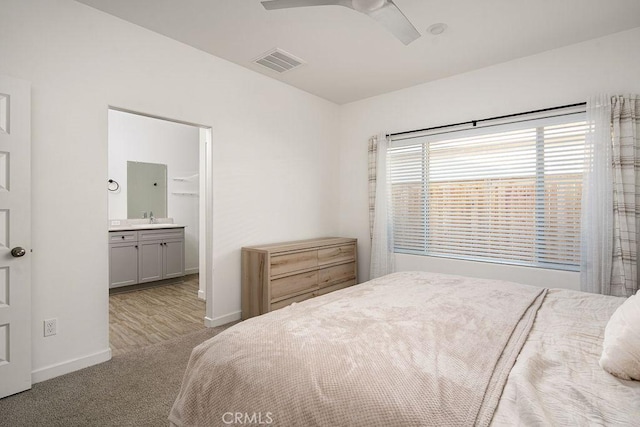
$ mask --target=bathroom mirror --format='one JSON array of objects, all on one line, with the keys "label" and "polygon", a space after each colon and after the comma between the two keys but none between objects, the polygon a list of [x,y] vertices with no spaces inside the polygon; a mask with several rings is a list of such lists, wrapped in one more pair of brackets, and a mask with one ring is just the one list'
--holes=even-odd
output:
[{"label": "bathroom mirror", "polygon": [[153,216],[157,218],[167,218],[167,165],[163,164],[127,161],[127,218],[132,219],[144,218],[146,213],[147,217],[153,212]]}]

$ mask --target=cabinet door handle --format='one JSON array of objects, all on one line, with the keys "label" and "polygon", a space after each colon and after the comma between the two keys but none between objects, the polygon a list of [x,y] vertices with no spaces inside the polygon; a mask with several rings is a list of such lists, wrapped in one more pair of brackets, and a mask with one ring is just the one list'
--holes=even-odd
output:
[{"label": "cabinet door handle", "polygon": [[135,248],[138,249],[138,245],[135,245]]}]

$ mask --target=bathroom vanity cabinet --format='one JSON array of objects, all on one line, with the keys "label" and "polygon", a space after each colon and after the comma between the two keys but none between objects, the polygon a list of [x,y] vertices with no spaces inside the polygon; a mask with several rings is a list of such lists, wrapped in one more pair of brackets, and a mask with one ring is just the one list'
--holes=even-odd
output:
[{"label": "bathroom vanity cabinet", "polygon": [[120,232],[109,232],[109,262],[110,266],[109,283],[109,288],[131,285],[138,283],[138,252],[137,231],[124,231]]},{"label": "bathroom vanity cabinet", "polygon": [[153,281],[179,277],[184,275],[184,228],[179,229],[172,229],[150,230],[138,231],[138,283],[144,283]]},{"label": "bathroom vanity cabinet", "polygon": [[180,277],[184,275],[184,227],[141,229],[136,230],[121,230],[109,232],[109,260],[110,266],[109,287],[112,288]]}]

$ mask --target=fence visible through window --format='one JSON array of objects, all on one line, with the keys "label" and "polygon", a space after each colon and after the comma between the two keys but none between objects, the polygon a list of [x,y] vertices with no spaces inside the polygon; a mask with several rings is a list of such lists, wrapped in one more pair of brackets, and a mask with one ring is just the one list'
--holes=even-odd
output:
[{"label": "fence visible through window", "polygon": [[586,125],[583,114],[556,117],[489,128],[422,137],[415,140],[392,142],[388,155],[394,228],[395,252],[564,269],[577,269],[580,259],[580,220],[584,148]]}]

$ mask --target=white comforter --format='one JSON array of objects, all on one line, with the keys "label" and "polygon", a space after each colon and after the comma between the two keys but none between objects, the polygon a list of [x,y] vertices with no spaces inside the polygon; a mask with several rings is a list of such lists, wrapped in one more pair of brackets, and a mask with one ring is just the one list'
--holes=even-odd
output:
[{"label": "white comforter", "polygon": [[598,425],[621,426],[640,426],[640,382],[621,380],[609,374],[598,365],[602,347],[604,329],[611,315],[625,299],[565,290],[552,289],[547,294],[527,340],[509,376],[493,420],[493,425],[560,426],[593,426]]},{"label": "white comforter", "polygon": [[553,425],[640,425],[640,388],[637,382],[617,380],[598,367],[604,325],[622,299],[546,289],[504,282],[426,273],[410,272],[391,275],[284,308],[236,325],[194,349],[180,392],[169,417],[172,424],[183,426],[252,425],[303,426],[384,426]]}]

